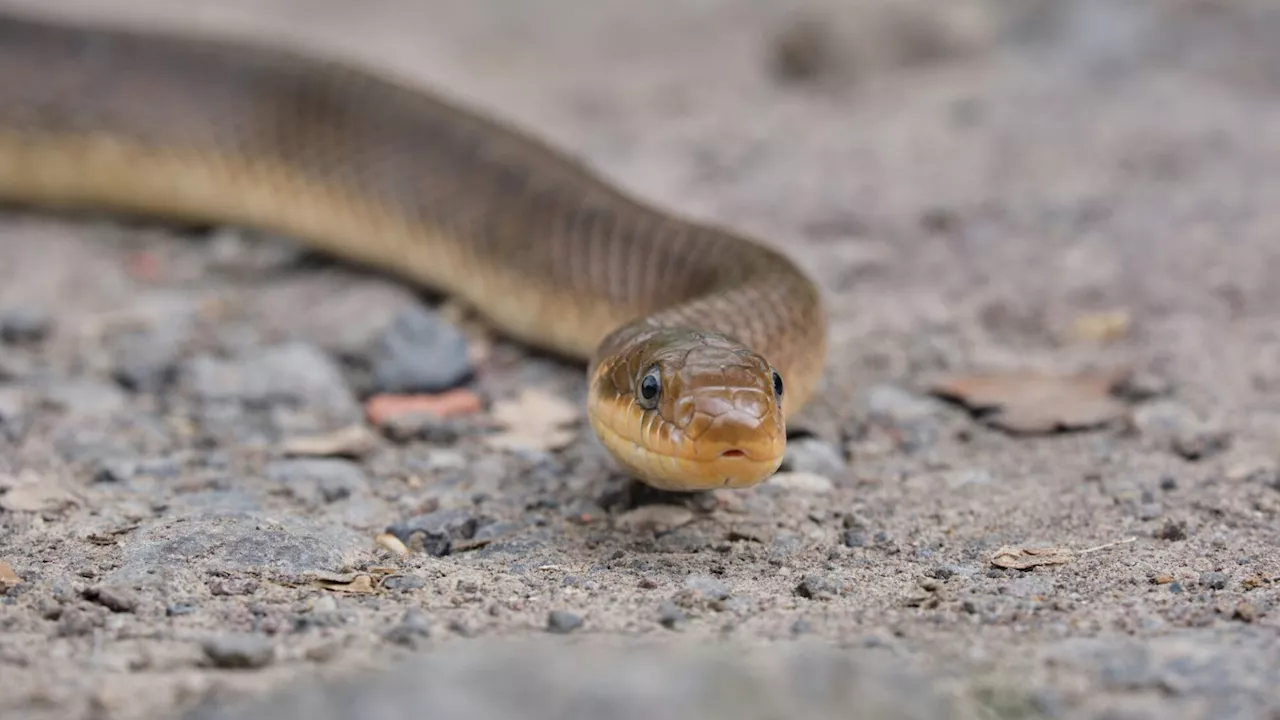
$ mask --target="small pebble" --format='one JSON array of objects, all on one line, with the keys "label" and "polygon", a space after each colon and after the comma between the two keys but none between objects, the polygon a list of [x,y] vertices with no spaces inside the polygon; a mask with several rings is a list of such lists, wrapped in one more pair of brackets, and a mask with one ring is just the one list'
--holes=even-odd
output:
[{"label": "small pebble", "polygon": [[430,621],[419,608],[410,608],[404,615],[400,623],[383,633],[383,637],[387,642],[412,648],[417,648],[422,641],[430,638],[431,634]]},{"label": "small pebble", "polygon": [[814,573],[805,576],[795,590],[796,594],[802,597],[813,599],[825,599],[845,594],[851,589],[847,582],[839,581],[826,574]]},{"label": "small pebble", "polygon": [[828,478],[817,474],[800,472],[781,472],[774,475],[767,481],[770,486],[796,493],[821,494],[834,490],[834,483]]},{"label": "small pebble", "polygon": [[471,625],[464,621],[459,619],[453,619],[448,624],[448,629],[452,632],[460,637],[469,638],[475,637],[477,634],[476,630]]},{"label": "small pebble", "polygon": [[556,610],[549,612],[547,620],[547,630],[552,633],[565,634],[573,632],[583,625],[583,620],[581,616],[567,611]]},{"label": "small pebble", "polygon": [[0,341],[11,344],[23,344],[39,342],[47,337],[53,329],[54,325],[52,318],[43,311],[32,308],[11,308],[0,313]]},{"label": "small pebble", "polygon": [[421,589],[426,585],[425,579],[419,576],[413,575],[399,575],[389,577],[382,582],[383,587],[388,589],[404,592]]},{"label": "small pebble", "polygon": [[658,607],[659,623],[664,627],[671,630],[677,630],[683,627],[687,621],[687,616],[685,612],[671,600],[663,600]]},{"label": "small pebble", "polygon": [[867,392],[864,403],[869,414],[886,418],[899,423],[904,423],[938,415],[945,406],[940,402],[891,385],[881,384],[873,387]]},{"label": "small pebble", "polygon": [[271,482],[288,487],[290,491],[303,500],[321,503],[332,503],[349,497],[366,489],[370,482],[361,466],[351,461],[333,458],[299,458],[272,462],[266,469],[266,476]]},{"label": "small pebble", "polygon": [[701,599],[712,601],[724,600],[731,595],[731,591],[725,583],[713,577],[705,575],[689,575],[684,582],[685,589],[694,593]]},{"label": "small pebble", "polygon": [[1219,590],[1225,589],[1229,580],[1228,576],[1220,572],[1204,572],[1199,579],[1199,584],[1210,589]]},{"label": "small pebble", "polygon": [[790,630],[792,634],[797,636],[812,633],[812,624],[806,619],[800,618],[793,623]]},{"label": "small pebble", "polygon": [[437,393],[454,388],[469,376],[472,369],[466,336],[456,327],[425,307],[415,305],[402,310],[394,319],[373,349],[371,359],[376,390],[385,393]]},{"label": "small pebble", "polygon": [[155,392],[166,388],[176,377],[182,338],[178,328],[169,329],[135,332],[113,337],[109,345],[113,365],[112,374],[116,382],[125,389],[137,392]]},{"label": "small pebble", "polygon": [[782,472],[804,473],[828,477],[841,477],[846,470],[846,463],[838,449],[828,442],[815,438],[799,438],[788,442],[781,468]]},{"label": "small pebble", "polygon": [[1252,623],[1258,618],[1259,612],[1256,606],[1252,603],[1246,600],[1242,600],[1235,608],[1233,614],[1233,619],[1248,623]]},{"label": "small pebble", "polygon": [[651,532],[657,534],[667,533],[690,523],[695,519],[694,513],[684,506],[667,504],[646,504],[617,516],[615,523],[619,529],[629,532]]},{"label": "small pebble", "polygon": [[1166,520],[1164,524],[1155,533],[1155,538],[1170,541],[1178,541],[1185,540],[1187,536],[1185,524],[1171,520]]},{"label": "small pebble", "polygon": [[206,640],[203,645],[203,652],[213,666],[224,669],[255,669],[267,666],[275,660],[275,647],[266,637],[255,635],[225,635]]},{"label": "small pebble", "polygon": [[103,586],[89,589],[85,593],[85,597],[117,613],[133,613],[139,605],[139,597],[134,591],[124,588]]},{"label": "small pebble", "polygon": [[204,402],[233,401],[255,406],[284,405],[332,414],[338,419],[355,422],[363,420],[363,410],[337,363],[318,347],[295,342],[255,349],[235,358],[227,359],[208,354],[198,355],[182,364],[179,372],[183,385]]},{"label": "small pebble", "polygon": [[1162,503],[1156,502],[1145,502],[1139,505],[1138,512],[1139,519],[1144,521],[1151,520],[1161,517],[1164,511]]},{"label": "small pebble", "polygon": [[94,481],[100,483],[124,483],[134,478],[138,473],[138,463],[132,460],[112,458],[102,460],[94,476]]}]

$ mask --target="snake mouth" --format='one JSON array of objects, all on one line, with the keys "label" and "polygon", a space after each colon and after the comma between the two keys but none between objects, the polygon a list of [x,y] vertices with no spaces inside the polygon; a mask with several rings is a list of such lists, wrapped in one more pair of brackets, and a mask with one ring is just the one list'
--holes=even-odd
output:
[{"label": "snake mouth", "polygon": [[720,457],[725,458],[744,458],[748,455],[742,450],[738,449],[730,449],[721,453]]}]

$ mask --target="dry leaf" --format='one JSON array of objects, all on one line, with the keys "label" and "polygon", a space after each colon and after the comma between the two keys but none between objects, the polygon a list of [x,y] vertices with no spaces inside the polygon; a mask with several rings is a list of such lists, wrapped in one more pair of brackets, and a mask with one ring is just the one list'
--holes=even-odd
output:
[{"label": "dry leaf", "polygon": [[344,428],[325,434],[293,438],[285,441],[282,448],[283,453],[288,456],[299,457],[332,457],[361,458],[377,448],[377,437],[365,425],[351,425]]},{"label": "dry leaf", "polygon": [[79,499],[73,492],[56,479],[42,476],[28,469],[17,476],[0,476],[0,489],[8,488],[7,492],[0,494],[0,508],[13,512],[47,512],[56,511],[78,503]]},{"label": "dry leaf", "polygon": [[1128,373],[1089,373],[1070,376],[1051,375],[1032,372],[1001,373],[945,376],[933,383],[929,391],[940,397],[962,404],[981,416],[990,424],[1012,433],[1036,434],[1096,427],[1123,417],[1128,411],[1128,406],[1111,393],[1124,380]]},{"label": "dry leaf", "polygon": [[421,394],[411,395],[381,394],[373,396],[365,404],[365,411],[369,421],[375,425],[382,426],[400,417],[408,415],[427,414],[442,418],[476,413],[482,411],[483,405],[479,397],[474,393],[464,389],[457,389],[438,394]]},{"label": "dry leaf", "polygon": [[377,591],[371,576],[366,574],[358,574],[353,579],[344,581],[318,577],[312,580],[313,584],[321,588],[335,592],[354,594],[373,594]]},{"label": "dry leaf", "polygon": [[409,551],[406,545],[397,537],[393,534],[389,533],[381,533],[375,539],[376,544],[389,551],[401,556],[407,555]]},{"label": "dry leaf", "polygon": [[120,541],[120,536],[127,534],[141,526],[137,523],[132,523],[127,525],[111,528],[103,531],[93,532],[84,537],[85,541],[95,545],[106,546],[117,545]]},{"label": "dry leaf", "polygon": [[557,450],[567,446],[576,437],[577,431],[564,427],[578,422],[580,412],[575,405],[553,394],[538,389],[529,389],[522,392],[517,399],[496,402],[493,409],[493,415],[503,431],[486,436],[486,443],[497,449]]},{"label": "dry leaf", "polygon": [[1031,548],[1016,546],[1003,546],[992,555],[991,563],[998,567],[1022,570],[1044,565],[1066,564],[1080,556],[1134,542],[1136,538],[1131,537],[1123,540],[1113,542],[1078,551],[1064,547],[1043,547]]},{"label": "dry leaf", "polygon": [[686,507],[667,504],[652,504],[641,506],[618,516],[615,521],[616,527],[629,531],[644,531],[662,534],[688,524],[695,519],[694,513]]},{"label": "dry leaf", "polygon": [[23,583],[24,582],[16,573],[8,562],[0,560],[0,592],[6,591]]},{"label": "dry leaf", "polygon": [[1013,546],[1003,546],[992,555],[991,563],[998,567],[1023,570],[1042,565],[1061,564],[1067,563],[1074,559],[1076,555],[1074,551],[1068,548],[1025,548]]},{"label": "dry leaf", "polygon": [[1115,340],[1126,335],[1131,327],[1132,321],[1130,313],[1124,310],[1116,310],[1108,312],[1093,313],[1080,316],[1074,321],[1073,330],[1076,337],[1086,340],[1099,342]]}]

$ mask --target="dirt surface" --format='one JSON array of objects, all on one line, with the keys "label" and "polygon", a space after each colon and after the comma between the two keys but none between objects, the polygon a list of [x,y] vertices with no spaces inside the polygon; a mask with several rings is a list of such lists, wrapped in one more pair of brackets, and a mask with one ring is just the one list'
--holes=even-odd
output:
[{"label": "dirt surface", "polygon": [[[413,78],[539,132],[634,192],[681,212],[726,223],[787,249],[819,280],[830,301],[832,343],[824,392],[797,423],[786,473],[754,490],[671,498],[635,492],[581,425],[539,426],[568,407],[581,421],[582,370],[470,330],[451,307],[419,298],[410,288],[235,229],[181,230],[115,219],[0,214],[0,589],[0,712],[5,718],[306,717],[803,717],[928,718],[1280,718],[1280,324],[1277,194],[1280,190],[1280,13],[1263,3],[1200,0],[890,3],[544,1],[240,0],[201,5],[134,0],[7,0],[6,7],[252,34],[346,53]],[[364,404],[377,390],[460,387],[483,401],[478,413],[370,423]],[[1020,412],[980,416],[929,395],[936,374],[994,372],[997,397]],[[1117,412],[1093,386],[1032,396],[1014,373],[1130,370]],[[1019,435],[999,426],[1079,420],[1102,407],[1104,424],[1073,432]],[[510,420],[533,441],[515,449],[491,425]]]}]

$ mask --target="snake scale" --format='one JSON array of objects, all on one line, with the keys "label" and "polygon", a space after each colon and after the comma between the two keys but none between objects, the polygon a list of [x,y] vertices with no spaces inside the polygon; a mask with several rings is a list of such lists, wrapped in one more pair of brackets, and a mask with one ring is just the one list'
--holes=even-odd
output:
[{"label": "snake scale", "polygon": [[820,380],[827,348],[826,316],[818,288],[785,254],[734,232],[666,213],[608,184],[583,164],[532,137],[426,90],[349,61],[227,38],[26,16],[0,11],[0,201],[48,209],[84,208],[211,224],[235,224],[287,235],[333,257],[375,268],[462,299],[512,339],[586,362],[589,384],[587,413],[593,430],[624,471],[659,489],[684,491],[753,486],[778,471],[786,444],[786,414],[804,405]]}]

